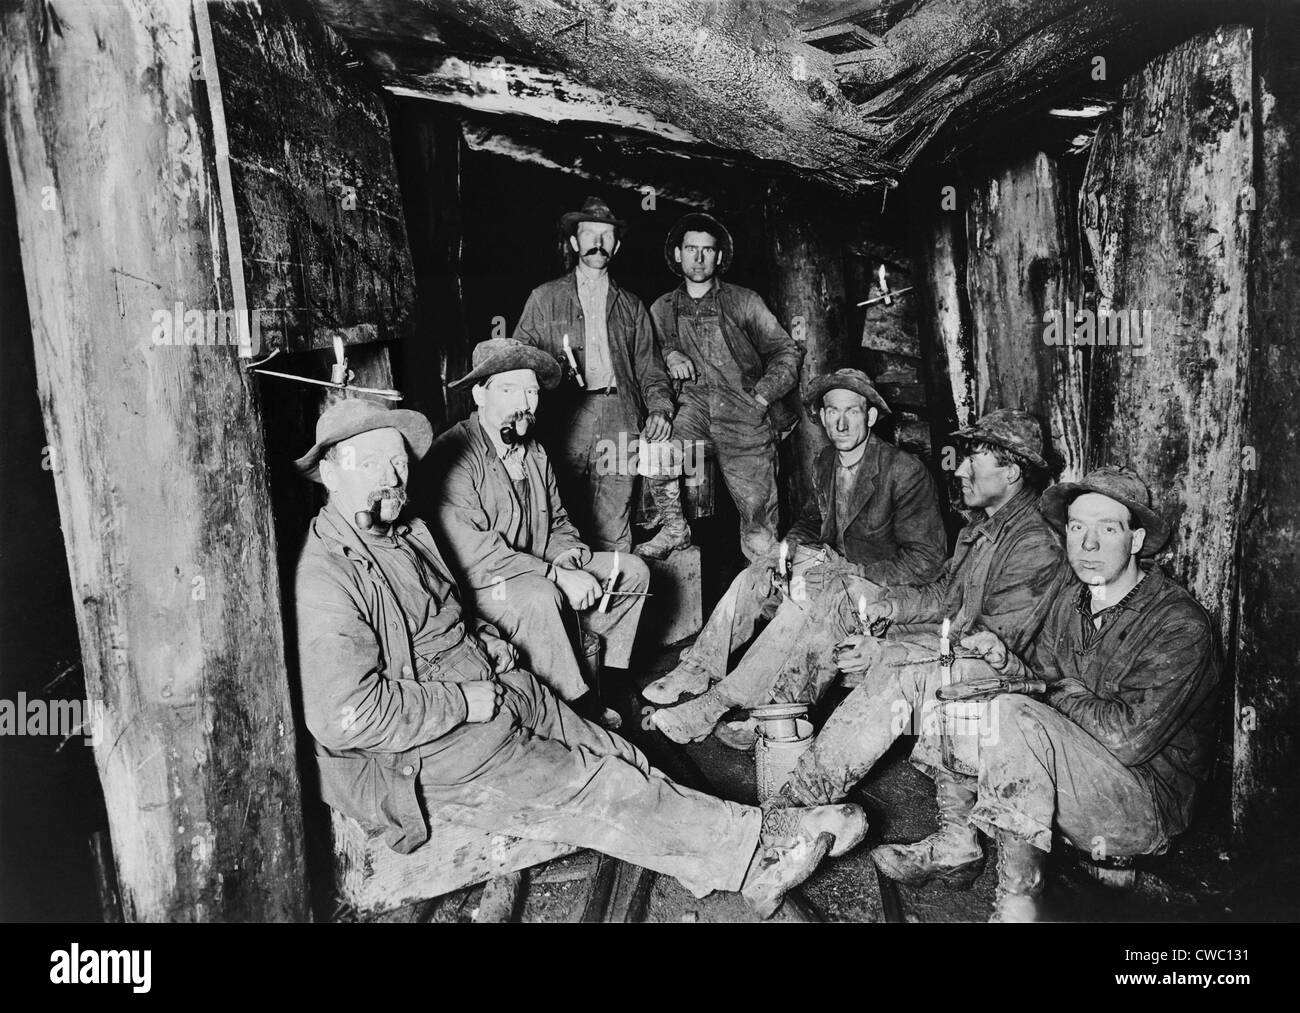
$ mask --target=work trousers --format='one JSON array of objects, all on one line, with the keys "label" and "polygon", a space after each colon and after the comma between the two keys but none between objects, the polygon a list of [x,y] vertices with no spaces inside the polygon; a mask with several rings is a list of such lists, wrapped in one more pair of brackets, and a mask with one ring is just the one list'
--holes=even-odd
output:
[{"label": "work trousers", "polygon": [[969,819],[988,834],[1001,829],[1045,851],[1050,851],[1053,823],[1076,848],[1100,858],[1163,853],[1169,844],[1150,784],[1077,724],[1042,700],[1011,694],[996,697],[988,706],[996,734],[981,737],[978,801]]},{"label": "work trousers", "polygon": [[551,455],[556,471],[562,502],[586,543],[598,550],[628,552],[632,547],[631,523],[636,475],[636,453],[639,431],[635,410],[615,394],[585,394],[571,405],[552,441],[555,451]]},{"label": "work trousers", "polygon": [[778,501],[776,480],[777,458],[776,437],[765,410],[748,395],[728,387],[690,384],[683,389],[673,427],[671,455],[684,462],[704,462],[709,455],[716,459],[724,481],[740,517],[740,546],[745,555],[751,562],[767,555],[777,544]]},{"label": "work trousers", "polygon": [[[582,654],[579,629],[598,635],[604,643],[604,663],[608,668],[628,668],[645,597],[628,595],[612,595],[606,613],[598,612],[598,602],[576,616],[558,586],[543,576],[526,573],[475,591],[473,604],[478,615],[493,624],[520,653],[520,666],[532,672],[565,701],[575,700],[589,689],[578,657]],[[636,554],[619,553],[620,574],[615,590],[645,592],[649,587],[649,573],[645,563]],[[615,562],[611,552],[595,552],[584,569],[605,584]]]},{"label": "work trousers", "polygon": [[759,843],[761,810],[721,800],[679,785],[650,766],[645,756],[628,742],[579,717],[527,672],[514,670],[499,677],[506,690],[504,706],[494,721],[462,725],[433,743],[425,752],[418,782],[428,810],[443,819],[489,832],[588,848],[676,878],[699,898],[714,890],[738,891]]}]

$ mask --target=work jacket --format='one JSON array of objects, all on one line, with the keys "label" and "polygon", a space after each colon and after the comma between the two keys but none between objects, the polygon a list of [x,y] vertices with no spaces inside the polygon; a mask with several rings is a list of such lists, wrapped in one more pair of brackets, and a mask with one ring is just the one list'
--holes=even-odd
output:
[{"label": "work jacket", "polygon": [[[946,536],[939,511],[934,482],[925,466],[914,456],[871,435],[860,462],[848,509],[849,519],[843,527],[844,553],[857,575],[881,584],[915,584],[933,580],[940,572],[946,553]],[[825,448],[817,459],[815,488],[803,507],[798,521],[788,535],[800,544],[836,546],[841,526],[836,513],[836,476],[837,452],[833,446]]]},{"label": "work jacket", "polygon": [[[740,367],[745,392],[762,398],[769,403],[769,415],[777,432],[783,432],[793,426],[799,416],[780,400],[796,387],[803,351],[768,308],[757,292],[714,278],[714,292],[722,335],[732,358]],[[652,306],[650,314],[660,346],[665,353],[672,350],[686,354],[678,338],[678,314],[690,298],[684,283],[659,297]],[[702,382],[702,364],[696,362],[697,382]]]},{"label": "work jacket", "polygon": [[[671,419],[675,413],[671,385],[644,306],[635,295],[621,288],[610,275],[606,304],[606,325],[610,356],[620,397],[635,413],[639,427],[648,413],[658,411]],[[539,286],[529,295],[513,335],[514,339],[536,346],[554,357],[564,372],[569,368],[563,348],[563,337],[567,334],[580,374],[585,366],[585,333],[584,312],[579,298],[575,270]],[[582,392],[566,378],[558,392],[546,394],[547,399],[563,402],[575,400]]]},{"label": "work jacket", "polygon": [[1103,611],[1100,629],[1086,635],[1083,623],[1091,625],[1090,590],[1077,579],[1063,586],[1053,597],[1046,620],[1028,658],[1029,668],[1051,684],[1046,701],[1100,742],[1151,786],[1166,838],[1182,832],[1189,824],[1197,792],[1210,775],[1217,735],[1216,708],[1219,660],[1211,619],[1197,601],[1152,563],[1145,570],[1145,578],[1124,599]]},{"label": "work jacket", "polygon": [[506,579],[525,574],[545,575],[551,563],[568,554],[581,566],[592,557],[562,505],[553,471],[544,448],[535,440],[525,442],[523,458],[529,495],[528,510],[522,509],[505,466],[480,423],[477,411],[439,436],[430,452],[439,480],[436,507],[440,541],[458,577],[472,590],[486,589]]},{"label": "work jacket", "polygon": [[424,522],[415,519],[394,529],[419,558],[432,596],[437,594],[437,616],[447,618],[431,668],[418,675],[411,635],[399,600],[355,529],[327,503],[312,522],[295,576],[295,613],[305,721],[314,739],[323,801],[369,828],[383,830],[389,847],[406,854],[428,839],[428,828],[417,797],[416,779],[421,769],[421,748],[459,726],[467,716],[467,702],[457,683],[492,679],[496,671],[515,667],[501,660],[515,655],[490,624],[476,621],[473,633],[465,627],[454,582]]},{"label": "work jacket", "polygon": [[1040,630],[1055,589],[1073,578],[1065,557],[1060,535],[1037,510],[1038,494],[1024,487],[990,518],[982,512],[960,531],[953,554],[936,580],[916,587],[889,587],[883,596],[893,602],[895,623],[911,626],[941,623],[944,618],[951,619],[954,638],[982,628],[996,633],[1013,653],[1023,650]]}]

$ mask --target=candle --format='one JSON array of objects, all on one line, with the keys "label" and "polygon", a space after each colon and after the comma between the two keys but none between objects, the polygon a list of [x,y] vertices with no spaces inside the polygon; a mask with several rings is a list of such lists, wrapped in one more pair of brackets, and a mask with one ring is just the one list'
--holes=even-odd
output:
[{"label": "candle", "polygon": [[562,338],[562,342],[563,350],[574,373],[578,385],[585,388],[585,381],[581,373],[578,368],[577,363],[570,344],[569,336],[566,332]]},{"label": "candle", "polygon": [[614,554],[613,566],[605,587],[601,600],[598,607],[598,611],[602,613],[607,612],[610,599],[615,585],[620,572],[619,561],[619,552],[615,549]]},{"label": "candle", "polygon": [[788,541],[783,540],[780,547],[779,564],[779,575],[783,577],[787,576],[787,567],[789,552],[789,546]]},{"label": "candle", "polygon": [[950,653],[950,643],[949,639],[951,623],[946,617],[943,621],[940,636],[939,651],[940,657],[947,657]]},{"label": "candle", "polygon": [[860,594],[858,601],[858,616],[861,628],[864,633],[867,631],[867,602],[865,594]]}]

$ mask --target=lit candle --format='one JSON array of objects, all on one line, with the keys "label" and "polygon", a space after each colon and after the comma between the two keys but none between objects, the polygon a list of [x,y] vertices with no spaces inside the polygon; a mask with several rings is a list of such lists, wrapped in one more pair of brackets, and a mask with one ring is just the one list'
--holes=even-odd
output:
[{"label": "lit candle", "polygon": [[563,350],[574,373],[578,385],[585,388],[585,381],[579,369],[573,352],[570,343],[569,337],[566,332],[562,338],[562,342]]},{"label": "lit candle", "polygon": [[950,653],[950,642],[949,638],[951,625],[949,619],[945,618],[943,621],[940,634],[939,653],[942,657],[947,657]]},{"label": "lit candle", "polygon": [[607,611],[610,599],[620,572],[619,559],[619,555],[618,550],[614,550],[614,555],[613,566],[605,587],[601,600],[598,607],[599,612],[604,613]]},{"label": "lit candle", "polygon": [[787,573],[787,567],[789,552],[789,546],[788,541],[783,540],[780,547],[779,564],[779,575],[785,577]]},{"label": "lit candle", "polygon": [[867,602],[865,594],[860,594],[858,601],[858,616],[861,628],[864,633],[867,631]]}]

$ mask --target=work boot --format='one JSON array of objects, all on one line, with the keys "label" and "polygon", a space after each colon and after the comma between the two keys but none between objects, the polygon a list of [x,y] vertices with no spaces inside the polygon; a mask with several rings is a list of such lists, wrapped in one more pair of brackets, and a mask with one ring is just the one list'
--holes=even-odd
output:
[{"label": "work boot", "polygon": [[786,892],[802,884],[816,869],[829,852],[833,842],[831,833],[822,833],[814,837],[805,833],[778,844],[760,845],[752,859],[741,886],[741,895],[760,918],[769,919],[780,907]]},{"label": "work boot", "polygon": [[878,846],[871,854],[876,867],[890,879],[910,885],[923,885],[935,879],[952,889],[967,889],[984,869],[985,859],[976,831],[969,825],[968,818],[978,794],[973,784],[942,768],[934,779],[939,810],[939,830],[914,844]]},{"label": "work boot", "polygon": [[1047,853],[1008,833],[999,830],[997,834],[997,858],[998,880],[995,892],[994,910],[989,922],[1006,922],[1021,923],[1038,921],[1040,916],[1039,903],[1045,884],[1045,870]]},{"label": "work boot", "polygon": [[652,724],[673,741],[682,744],[699,741],[709,736],[720,719],[734,705],[722,699],[715,689],[710,689],[702,695],[680,705],[655,711],[650,718]]},{"label": "work boot", "polygon": [[744,720],[725,722],[717,726],[714,734],[717,739],[730,748],[741,751],[748,751],[754,748],[757,738],[757,719],[751,717]]},{"label": "work boot", "polygon": [[867,836],[868,822],[864,810],[856,804],[827,805],[810,807],[789,806],[784,798],[778,796],[762,805],[763,817],[761,840],[766,844],[779,844],[786,840],[803,834],[814,837],[828,832],[835,839],[829,853],[830,857],[839,857],[858,845]]},{"label": "work boot", "polygon": [[660,529],[651,540],[635,548],[635,553],[645,558],[664,559],[674,551],[689,547],[692,543],[691,532],[683,513],[681,501],[681,482],[676,478],[651,482],[652,494],[660,515],[661,523]]},{"label": "work boot", "polygon": [[685,694],[701,694],[709,688],[711,681],[709,673],[686,659],[682,659],[675,668],[666,675],[650,683],[642,692],[642,696],[649,702],[661,705],[670,705],[675,703]]}]

